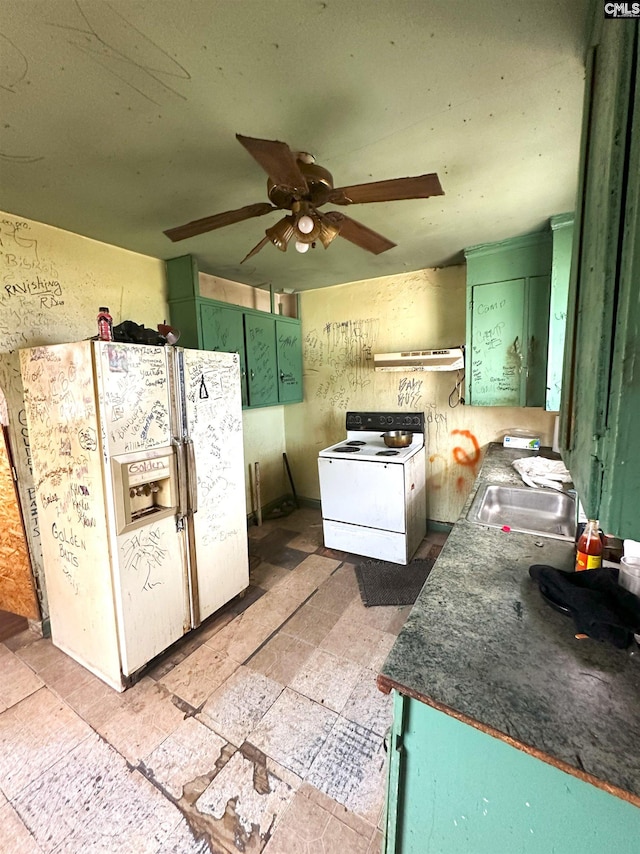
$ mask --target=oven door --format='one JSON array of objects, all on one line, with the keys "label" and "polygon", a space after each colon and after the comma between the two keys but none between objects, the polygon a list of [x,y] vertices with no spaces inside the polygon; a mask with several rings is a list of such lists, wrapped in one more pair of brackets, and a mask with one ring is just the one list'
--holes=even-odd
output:
[{"label": "oven door", "polygon": [[361,461],[320,457],[318,461],[322,510],[322,517],[325,519],[402,533],[406,531],[404,476],[404,465],[370,461]]}]

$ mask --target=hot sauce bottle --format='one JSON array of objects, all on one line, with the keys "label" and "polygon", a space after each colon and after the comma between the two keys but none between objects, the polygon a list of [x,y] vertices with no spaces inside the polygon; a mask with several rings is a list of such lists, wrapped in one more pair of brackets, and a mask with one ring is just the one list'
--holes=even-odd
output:
[{"label": "hot sauce bottle", "polygon": [[603,545],[599,531],[599,524],[597,520],[590,519],[585,526],[584,530],[577,542],[577,547],[575,571],[580,571],[591,569],[600,568],[602,564],[602,557]]}]

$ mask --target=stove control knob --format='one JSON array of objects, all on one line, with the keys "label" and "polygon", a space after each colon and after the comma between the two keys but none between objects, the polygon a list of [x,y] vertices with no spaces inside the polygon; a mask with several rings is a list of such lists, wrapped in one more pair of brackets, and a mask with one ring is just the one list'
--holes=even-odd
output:
[{"label": "stove control knob", "polygon": [[419,424],[420,422],[420,420],[418,416],[417,416],[413,418],[413,423],[415,424]]},{"label": "stove control knob", "polygon": [[404,422],[405,424],[410,425],[411,423],[411,418],[410,416],[406,416],[404,420]]},{"label": "stove control knob", "polygon": [[385,419],[384,416],[380,416],[380,424],[384,424],[385,423]]},{"label": "stove control knob", "polygon": [[387,422],[389,425],[393,424],[393,418],[391,417],[387,417]]}]

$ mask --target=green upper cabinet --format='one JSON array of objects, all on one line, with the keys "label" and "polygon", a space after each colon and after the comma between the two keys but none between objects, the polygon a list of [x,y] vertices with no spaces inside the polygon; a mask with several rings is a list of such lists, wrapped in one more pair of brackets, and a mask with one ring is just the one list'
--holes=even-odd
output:
[{"label": "green upper cabinet", "polygon": [[270,316],[262,316],[255,313],[245,315],[245,336],[248,378],[249,400],[252,406],[271,405],[278,402],[278,384],[275,327],[275,319]]},{"label": "green upper cabinet", "polygon": [[640,455],[637,448],[637,425],[640,418],[640,372],[637,365],[640,346],[640,75],[638,58],[639,22],[604,21],[598,11],[595,36],[588,61],[573,256],[571,270],[561,410],[560,437],[563,459],[568,467],[587,515],[598,519],[605,530],[620,537],[640,540]]},{"label": "green upper cabinet", "polygon": [[300,320],[216,300],[200,296],[199,273],[195,259],[187,255],[166,261],[171,323],[181,331],[180,344],[186,347],[238,353],[240,358],[242,401],[244,407],[259,407],[302,401],[302,353]]},{"label": "green upper cabinet", "polygon": [[467,402],[475,405],[504,406],[521,405],[522,391],[523,348],[525,340],[525,302],[526,280],[522,278],[508,281],[474,285],[471,290],[470,300],[472,339],[468,350],[470,375]]},{"label": "green upper cabinet", "polygon": [[246,375],[246,357],[245,352],[243,314],[242,310],[234,306],[227,306],[207,300],[199,305],[200,323],[202,331],[202,349],[238,353],[240,358],[242,405],[246,406],[248,402]]},{"label": "green upper cabinet", "polygon": [[275,323],[278,376],[278,395],[280,402],[302,402],[302,346],[300,325],[298,321],[285,318],[276,318]]},{"label": "green upper cabinet", "polygon": [[550,232],[543,232],[490,244],[466,248],[467,282],[466,403],[473,405],[496,406],[544,406],[546,397],[549,312],[551,277],[552,245]]},{"label": "green upper cabinet", "polygon": [[553,216],[550,221],[553,245],[552,254],[551,294],[549,312],[549,331],[546,394],[546,410],[560,411],[565,334],[566,330],[568,297],[572,251],[574,216],[572,212]]}]

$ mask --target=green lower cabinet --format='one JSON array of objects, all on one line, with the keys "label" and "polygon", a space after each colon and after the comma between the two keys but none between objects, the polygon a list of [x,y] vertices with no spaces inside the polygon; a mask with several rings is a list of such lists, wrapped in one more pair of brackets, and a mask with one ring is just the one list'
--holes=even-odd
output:
[{"label": "green lower cabinet", "polygon": [[394,722],[390,738],[385,854],[558,854],[601,854],[606,851],[628,854],[640,851],[640,810],[633,805],[419,701],[408,698],[394,691]]}]

